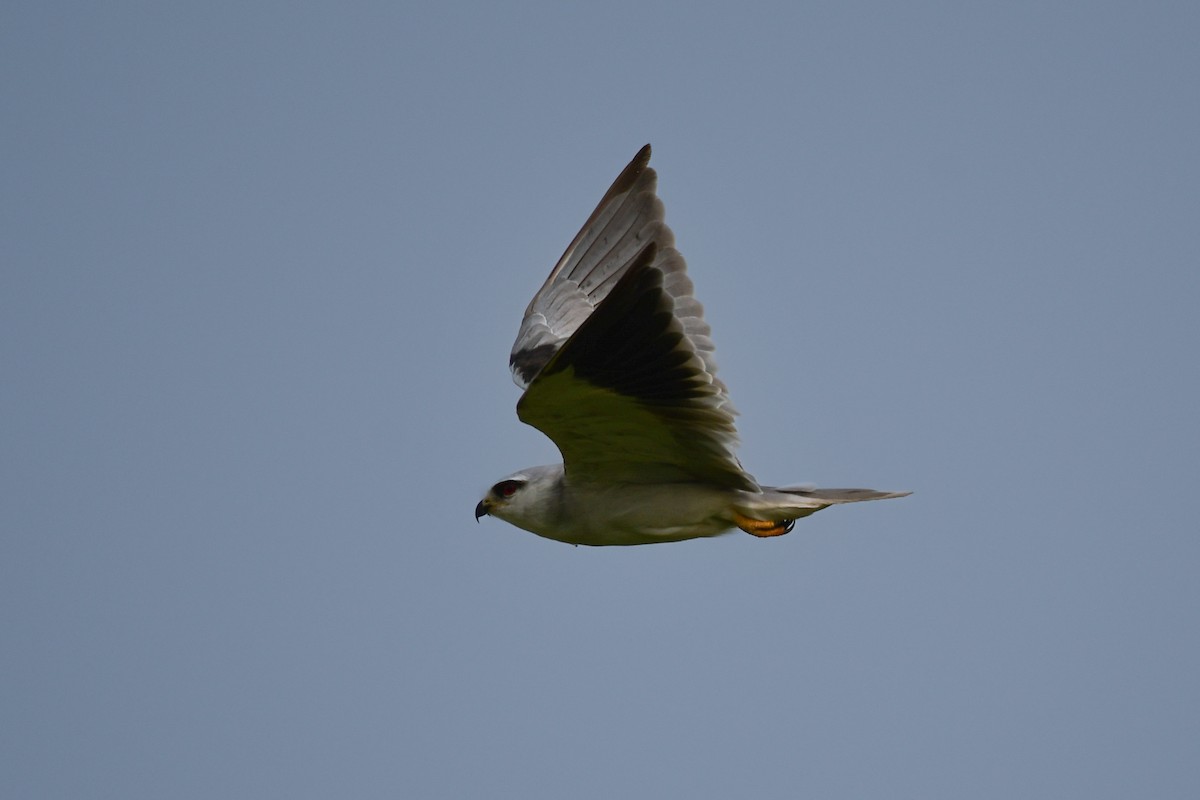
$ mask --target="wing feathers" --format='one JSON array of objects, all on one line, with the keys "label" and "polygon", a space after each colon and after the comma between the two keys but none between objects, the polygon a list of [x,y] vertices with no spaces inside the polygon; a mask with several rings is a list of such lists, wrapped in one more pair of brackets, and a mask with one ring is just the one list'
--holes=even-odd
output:
[{"label": "wing feathers", "polygon": [[737,435],[722,385],[709,373],[676,315],[676,300],[664,288],[669,276],[658,267],[657,248],[651,243],[630,263],[616,287],[544,367],[518,404],[519,418],[547,434],[561,449],[569,478],[577,479],[601,478],[611,480],[654,477],[658,481],[703,480],[733,488],[756,489],[733,455]]},{"label": "wing feathers", "polygon": [[509,360],[516,383],[527,390],[518,405],[519,418],[546,433],[561,449],[568,476],[578,479],[683,481],[701,479],[732,488],[758,489],[735,458],[736,432],[725,386],[715,376],[712,339],[681,255],[674,247],[674,235],[664,221],[664,206],[656,194],[657,177],[648,165],[650,150],[646,145],[623,170],[564,253],[529,306]]},{"label": "wing feathers", "polygon": [[640,151],[614,182],[566,250],[528,307],[510,357],[514,380],[524,389],[547,361],[546,354],[562,344],[611,290],[634,257],[650,242],[669,247],[673,242],[672,234],[662,221],[664,214],[662,203],[655,194],[657,174],[647,166],[651,151],[648,145]]}]

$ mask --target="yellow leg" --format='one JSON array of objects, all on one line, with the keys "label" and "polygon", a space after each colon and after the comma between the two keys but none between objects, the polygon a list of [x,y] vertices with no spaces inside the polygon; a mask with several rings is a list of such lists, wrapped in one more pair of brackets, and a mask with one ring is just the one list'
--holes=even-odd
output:
[{"label": "yellow leg", "polygon": [[733,516],[735,524],[745,532],[758,537],[772,537],[782,535],[791,531],[795,523],[794,519],[778,521],[766,520],[760,520],[744,516],[734,511]]}]

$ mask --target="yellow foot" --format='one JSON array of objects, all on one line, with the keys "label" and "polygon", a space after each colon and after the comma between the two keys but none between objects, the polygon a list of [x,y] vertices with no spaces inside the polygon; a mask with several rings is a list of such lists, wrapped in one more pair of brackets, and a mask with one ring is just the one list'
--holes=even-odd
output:
[{"label": "yellow foot", "polygon": [[733,512],[734,523],[742,530],[757,537],[771,537],[783,535],[791,531],[795,523],[795,519],[790,519],[778,521],[760,520],[744,516],[736,512]]}]

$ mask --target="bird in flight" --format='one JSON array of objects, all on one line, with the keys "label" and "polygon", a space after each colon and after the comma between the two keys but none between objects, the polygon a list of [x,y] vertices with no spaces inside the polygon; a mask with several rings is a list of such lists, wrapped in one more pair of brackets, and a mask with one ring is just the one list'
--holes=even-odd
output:
[{"label": "bird in flight", "polygon": [[651,151],[647,144],[621,172],[528,305],[509,359],[513,377],[524,392],[517,406],[518,418],[549,436],[561,452],[563,463],[522,469],[495,483],[475,508],[476,520],[488,514],[546,538],[578,545],[636,545],[714,536],[738,528],[759,538],[788,534],[796,520],[832,505],[905,496],[909,492],[762,486],[743,469],[736,456],[737,436],[727,388],[716,376],[712,339],[683,259],[664,220],[664,206],[656,194],[657,176],[648,165]]}]

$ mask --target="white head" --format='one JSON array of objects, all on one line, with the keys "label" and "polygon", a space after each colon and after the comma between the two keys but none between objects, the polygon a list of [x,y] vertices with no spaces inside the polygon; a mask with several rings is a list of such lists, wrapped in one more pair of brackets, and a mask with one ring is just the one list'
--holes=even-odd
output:
[{"label": "white head", "polygon": [[561,517],[563,465],[558,464],[527,468],[508,476],[491,487],[475,508],[476,521],[484,515],[494,516],[523,529],[536,533],[543,533],[555,529]]}]

